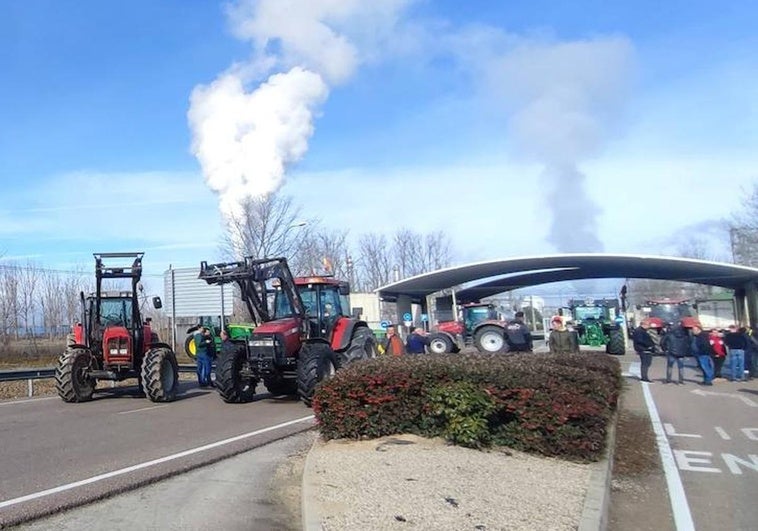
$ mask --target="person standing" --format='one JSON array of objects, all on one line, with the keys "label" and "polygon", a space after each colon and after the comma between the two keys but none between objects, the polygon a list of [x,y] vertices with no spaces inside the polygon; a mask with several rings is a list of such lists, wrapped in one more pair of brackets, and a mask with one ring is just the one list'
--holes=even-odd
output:
[{"label": "person standing", "polygon": [[745,351],[747,347],[747,341],[745,335],[739,332],[736,324],[729,325],[728,331],[724,336],[724,342],[728,350],[730,361],[730,365],[731,381],[744,381],[745,357]]},{"label": "person standing", "polygon": [[667,361],[666,378],[665,383],[671,383],[672,377],[673,365],[676,364],[678,371],[678,384],[684,384],[684,359],[691,353],[689,332],[680,323],[673,327],[669,327],[661,339],[661,346],[666,355]]},{"label": "person standing", "polygon": [[193,336],[196,349],[196,357],[198,384],[201,389],[211,385],[211,381],[210,376],[212,364],[210,344],[213,340],[210,335],[209,330],[205,327],[200,327]]},{"label": "person standing", "polygon": [[579,353],[579,346],[575,333],[567,329],[561,316],[554,316],[551,321],[552,329],[549,335],[548,344],[549,342],[549,350],[551,354],[558,354]]},{"label": "person standing", "polygon": [[519,311],[515,313],[515,319],[505,326],[505,339],[508,345],[509,351],[524,352],[533,352],[533,340],[529,329],[524,321],[524,311]]},{"label": "person standing", "polygon": [[634,330],[632,335],[633,347],[635,351],[640,357],[640,370],[641,376],[640,380],[648,383],[652,383],[648,376],[649,369],[652,363],[652,359],[655,348],[655,343],[648,332],[650,325],[648,319],[643,319],[638,327]]},{"label": "person standing", "polygon": [[726,348],[722,334],[716,329],[712,329],[709,334],[709,340],[711,347],[714,370],[714,379],[722,379],[721,374],[726,355]]},{"label": "person standing", "polygon": [[692,329],[693,336],[692,339],[692,352],[698,361],[700,367],[703,372],[703,384],[708,386],[713,385],[713,364],[711,356],[711,346],[707,334],[703,333],[701,326],[695,325]]},{"label": "person standing", "polygon": [[392,324],[387,327],[386,332],[387,336],[383,344],[383,350],[385,354],[396,356],[401,356],[405,354],[405,347],[402,340],[398,334],[397,335],[396,325]]},{"label": "person standing", "polygon": [[747,346],[745,353],[745,364],[748,371],[748,379],[751,380],[755,377],[757,368],[758,370],[758,340],[754,335],[753,330],[750,326],[745,329],[745,334]]},{"label": "person standing", "polygon": [[410,333],[407,338],[406,343],[406,350],[408,354],[422,354],[426,353],[426,348],[430,342],[423,329],[411,326]]}]

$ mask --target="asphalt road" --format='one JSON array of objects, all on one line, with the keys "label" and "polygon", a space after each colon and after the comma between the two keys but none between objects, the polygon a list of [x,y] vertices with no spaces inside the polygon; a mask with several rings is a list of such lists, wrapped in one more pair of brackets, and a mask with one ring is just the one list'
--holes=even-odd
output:
[{"label": "asphalt road", "polygon": [[[678,529],[729,530],[750,530],[758,528],[758,504],[755,499],[758,492],[758,381],[740,382],[718,381],[712,386],[699,385],[702,380],[692,360],[688,359],[684,385],[665,384],[665,358],[655,357],[650,374],[654,384],[639,384],[654,404],[659,418],[659,439],[669,446],[670,454],[662,459],[669,479],[669,500],[676,519]],[[677,492],[676,481],[672,482],[672,475],[681,484],[681,492]],[[632,365],[631,372],[637,372],[637,365]]]},{"label": "asphalt road", "polygon": [[224,404],[214,390],[200,390],[192,383],[183,383],[179,400],[169,404],[156,404],[134,395],[136,388],[113,389],[96,395],[95,401],[79,404],[66,404],[57,398],[22,401],[0,402],[0,526],[26,520],[99,499],[140,485],[144,485],[254,448],[313,426],[312,411],[299,402],[287,397],[272,397],[261,387],[256,401],[248,404]]}]

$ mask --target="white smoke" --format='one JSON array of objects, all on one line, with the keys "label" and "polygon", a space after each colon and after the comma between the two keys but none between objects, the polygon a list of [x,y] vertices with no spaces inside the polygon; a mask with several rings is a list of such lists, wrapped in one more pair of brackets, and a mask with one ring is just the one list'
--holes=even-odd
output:
[{"label": "white smoke", "polygon": [[[242,0],[228,7],[228,14],[235,36],[253,43],[253,54],[248,62],[235,65],[210,84],[196,87],[191,95],[188,119],[192,132],[192,151],[199,161],[208,186],[218,194],[222,213],[227,216],[238,216],[241,203],[245,198],[264,195],[278,189],[283,183],[288,167],[302,158],[308,150],[308,142],[314,131],[314,121],[332,86],[348,81],[361,63],[366,61],[389,40],[400,11],[412,0],[377,0],[370,2],[359,0]],[[273,72],[277,71],[251,90],[248,86]]]}]

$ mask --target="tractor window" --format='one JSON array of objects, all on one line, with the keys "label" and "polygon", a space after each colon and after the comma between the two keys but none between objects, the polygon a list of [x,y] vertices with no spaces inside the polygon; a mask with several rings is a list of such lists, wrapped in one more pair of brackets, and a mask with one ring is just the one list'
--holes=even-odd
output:
[{"label": "tractor window", "polygon": [[595,307],[583,306],[574,308],[575,320],[597,319],[603,319],[605,315],[605,308],[597,306]]},{"label": "tractor window", "polygon": [[343,314],[341,300],[336,286],[322,286],[320,293],[320,301],[322,312],[328,317],[335,317]]},{"label": "tractor window", "polygon": [[103,298],[100,303],[100,324],[105,327],[110,326],[124,326],[128,328],[132,328],[132,300],[125,298]]},{"label": "tractor window", "polygon": [[277,289],[275,294],[274,305],[274,318],[279,318],[291,316],[293,315],[293,311],[292,306],[288,297],[281,289]]}]

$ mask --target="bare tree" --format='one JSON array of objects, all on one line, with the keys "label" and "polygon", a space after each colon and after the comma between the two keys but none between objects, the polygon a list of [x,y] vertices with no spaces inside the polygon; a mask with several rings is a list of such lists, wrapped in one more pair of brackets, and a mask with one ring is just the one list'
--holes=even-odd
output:
[{"label": "bare tree", "polygon": [[245,256],[252,256],[257,258],[281,256],[291,259],[309,237],[312,227],[300,218],[300,208],[293,204],[292,198],[273,193],[264,196],[247,198],[242,203],[242,215],[238,218],[227,218],[226,223],[226,233],[223,250],[229,259],[240,259]]},{"label": "bare tree", "polygon": [[358,279],[358,288],[365,291],[371,291],[389,283],[392,277],[393,261],[389,244],[385,236],[377,233],[367,233],[360,237],[358,244],[358,258],[355,265]]},{"label": "bare tree", "polygon": [[395,234],[393,240],[393,255],[398,266],[402,277],[409,277],[432,271],[449,265],[451,260],[451,251],[448,237],[440,231],[424,235],[413,231],[407,228],[401,228]]},{"label": "bare tree", "polygon": [[19,318],[23,323],[27,337],[33,337],[34,331],[36,311],[38,304],[38,287],[41,275],[41,272],[37,265],[29,261],[25,267],[19,268],[18,298],[19,310]]},{"label": "bare tree", "polygon": [[754,267],[758,267],[758,181],[755,181],[751,188],[743,190],[743,198],[741,206],[732,216],[728,223],[729,237],[733,263]]},{"label": "bare tree", "polygon": [[42,317],[42,323],[49,338],[51,339],[59,334],[61,325],[64,323],[65,307],[66,306],[64,284],[60,273],[49,270],[42,270],[40,276],[39,305]]},{"label": "bare tree", "polygon": [[19,269],[15,264],[0,265],[0,337],[5,345],[13,338],[18,336],[18,321],[19,323],[18,308]]},{"label": "bare tree", "polygon": [[348,230],[335,230],[321,229],[317,228],[310,231],[307,239],[303,241],[292,261],[294,274],[298,275],[315,274],[328,274],[340,279],[348,279],[350,275],[348,268],[348,262],[349,250],[347,244]]}]

